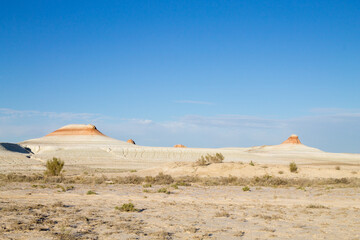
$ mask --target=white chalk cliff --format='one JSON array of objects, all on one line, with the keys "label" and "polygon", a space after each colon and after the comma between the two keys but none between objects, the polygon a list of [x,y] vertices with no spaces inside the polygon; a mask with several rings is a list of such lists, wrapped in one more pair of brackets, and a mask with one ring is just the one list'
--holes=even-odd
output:
[{"label": "white chalk cliff", "polygon": [[249,148],[185,148],[163,147],[149,147],[141,146],[108,137],[102,133],[94,125],[67,125],[41,138],[28,140],[20,143],[21,146],[30,149],[33,153],[33,158],[40,159],[44,161],[53,157],[59,157],[65,161],[67,165],[74,165],[101,168],[139,169],[153,167],[165,163],[180,161],[187,162],[195,162],[201,155],[212,154],[219,152],[225,156],[225,161],[243,162],[254,161],[260,163],[286,163],[291,161],[295,161],[305,163],[320,163],[323,161],[342,161],[354,163],[358,163],[360,159],[360,154],[343,154],[327,153],[320,150],[303,145],[295,134],[288,139],[292,140],[287,144],[288,140],[279,145],[251,147]]}]

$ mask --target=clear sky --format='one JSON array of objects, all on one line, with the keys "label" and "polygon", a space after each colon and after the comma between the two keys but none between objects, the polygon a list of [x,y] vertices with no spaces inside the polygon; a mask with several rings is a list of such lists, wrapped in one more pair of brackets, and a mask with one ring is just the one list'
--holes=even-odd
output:
[{"label": "clear sky", "polygon": [[0,0],[0,141],[16,142],[41,136],[66,124],[75,123],[93,123],[105,134],[121,140],[132,138],[140,145],[171,146],[178,143],[193,147],[216,147],[278,144],[293,133],[298,134],[304,144],[332,152],[360,152],[360,1],[290,1],[192,1],[63,1],[34,1]]}]

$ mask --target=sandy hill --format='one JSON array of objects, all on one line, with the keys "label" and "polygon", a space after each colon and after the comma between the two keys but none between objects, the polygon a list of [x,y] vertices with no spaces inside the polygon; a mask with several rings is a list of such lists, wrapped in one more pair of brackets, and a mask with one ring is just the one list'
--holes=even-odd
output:
[{"label": "sandy hill", "polygon": [[[258,163],[275,164],[287,164],[292,161],[299,163],[322,163],[329,162],[360,163],[360,154],[341,154],[327,153],[315,148],[312,148],[302,144],[297,136],[293,135],[283,143],[279,145],[267,146],[259,146],[247,148],[194,148],[160,147],[149,147],[141,146],[111,138],[103,134],[94,125],[67,125],[43,137],[22,142],[14,148],[19,149],[11,157],[7,157],[8,164],[11,159],[22,158],[43,162],[54,157],[59,157],[65,161],[67,165],[80,166],[84,166],[92,168],[127,169],[141,169],[159,166],[165,163],[180,162],[195,162],[200,156],[208,154],[222,153],[225,157],[225,162],[247,162],[254,161]],[[28,157],[24,156],[27,153],[20,153],[23,149],[28,149],[32,152]],[[3,150],[0,155],[5,156],[5,151]],[[4,160],[0,164],[4,164]]]}]

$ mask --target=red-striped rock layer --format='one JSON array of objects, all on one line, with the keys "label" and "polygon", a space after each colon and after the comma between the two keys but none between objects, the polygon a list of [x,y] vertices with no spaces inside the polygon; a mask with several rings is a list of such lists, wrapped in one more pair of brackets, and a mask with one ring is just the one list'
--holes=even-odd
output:
[{"label": "red-striped rock layer", "polygon": [[291,135],[287,140],[282,143],[283,144],[301,144],[301,143],[297,135]]},{"label": "red-striped rock layer", "polygon": [[68,125],[61,128],[45,136],[62,136],[89,135],[97,135],[106,136],[103,134],[99,131],[97,129],[94,125],[89,124],[87,125],[80,124],[76,125],[75,124],[71,125]]},{"label": "red-striped rock layer", "polygon": [[178,144],[173,146],[176,148],[185,148],[187,147],[181,144]]}]

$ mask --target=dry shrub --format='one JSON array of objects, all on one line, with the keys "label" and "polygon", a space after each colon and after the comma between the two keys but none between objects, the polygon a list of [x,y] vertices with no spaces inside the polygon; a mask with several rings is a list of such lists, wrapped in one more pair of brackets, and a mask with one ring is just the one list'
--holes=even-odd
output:
[{"label": "dry shrub", "polygon": [[163,174],[161,171],[156,177],[155,175],[154,184],[164,185],[167,184],[170,184],[174,182],[174,179],[169,175]]},{"label": "dry shrub", "polygon": [[289,164],[290,173],[291,172],[297,172],[298,168],[296,164],[294,163],[296,162],[293,162]]},{"label": "dry shrub", "polygon": [[64,161],[60,160],[60,158],[53,157],[53,159],[46,162],[46,166],[47,170],[45,172],[46,175],[49,176],[59,176],[64,166]]},{"label": "dry shrub", "polygon": [[163,193],[170,194],[171,192],[167,190],[169,189],[166,188],[160,188],[160,190],[159,188],[157,192],[159,193]]},{"label": "dry shrub", "polygon": [[155,183],[155,178],[151,176],[146,176],[144,180],[146,183],[150,183],[151,184]]},{"label": "dry shrub", "polygon": [[216,217],[230,217],[230,214],[224,210],[220,210],[222,211],[216,213],[215,216]]},{"label": "dry shrub", "polygon": [[318,204],[311,204],[309,205],[305,208],[319,209],[330,209],[328,207]]},{"label": "dry shrub", "polygon": [[120,207],[116,206],[115,209],[118,210],[122,211],[123,212],[135,212],[140,210],[136,209],[133,203],[126,203],[128,204],[124,204]]},{"label": "dry shrub", "polygon": [[222,163],[224,159],[224,157],[221,153],[217,153],[214,155],[207,154],[206,156],[202,156],[197,160],[195,164],[198,166],[206,166],[212,163]]}]

